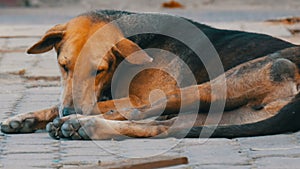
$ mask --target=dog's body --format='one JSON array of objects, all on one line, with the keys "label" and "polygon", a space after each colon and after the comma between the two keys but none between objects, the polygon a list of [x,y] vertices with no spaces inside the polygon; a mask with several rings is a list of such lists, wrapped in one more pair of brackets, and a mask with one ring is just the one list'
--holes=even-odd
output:
[{"label": "dog's body", "polygon": [[[54,138],[65,137],[75,139],[98,139],[119,138],[123,136],[144,137],[161,136],[177,136],[176,132],[192,130],[186,133],[188,137],[198,137],[202,129],[212,124],[205,123],[209,106],[224,101],[225,111],[213,136],[218,137],[232,137],[271,134],[299,130],[300,126],[297,122],[300,117],[298,111],[299,98],[297,89],[299,82],[300,48],[290,43],[266,35],[236,31],[215,29],[183,18],[179,18],[195,26],[205,34],[215,48],[219,55],[225,71],[226,82],[222,81],[222,74],[215,74],[209,78],[206,66],[213,67],[216,61],[212,58],[206,58],[210,64],[204,66],[197,54],[182,42],[171,37],[164,35],[151,33],[139,34],[125,38],[126,30],[131,27],[138,27],[143,28],[134,16],[150,18],[151,23],[154,28],[161,26],[160,21],[151,19],[168,16],[157,14],[138,14],[116,11],[99,11],[84,14],[75,18],[66,24],[56,26],[49,30],[39,42],[29,49],[27,53],[40,53],[48,51],[55,47],[58,54],[58,62],[61,66],[63,91],[61,105],[45,110],[20,115],[7,120],[1,125],[1,131],[9,133],[32,132],[38,129],[45,128],[46,124],[58,116],[59,112],[65,116],[47,125],[47,129]],[[123,90],[117,90],[126,81],[126,77],[116,76],[118,86],[112,86],[113,76],[124,60],[131,64],[129,69],[135,65],[155,64],[160,66],[153,68],[148,68],[136,74],[128,87]],[[170,64],[176,61],[175,65],[181,65],[177,60],[169,60],[165,63],[165,52],[139,52],[131,57],[129,55],[140,50],[150,48],[161,49],[175,54],[186,64],[193,74],[198,85],[191,83],[182,73],[181,67]],[[186,114],[181,118],[171,118],[182,109],[190,112],[190,108],[195,102],[200,103],[199,111]],[[121,18],[125,20],[118,28],[113,25],[106,26],[104,34],[96,34],[98,30],[108,23]],[[150,123],[135,122],[127,120],[139,120],[155,116],[159,116],[161,112],[163,117]],[[111,91],[118,91],[116,100],[100,101],[105,95],[111,98]],[[221,92],[225,82],[227,86],[226,95],[216,93],[211,86],[215,86],[216,90]],[[101,43],[108,43],[99,49],[92,50],[87,44],[93,44],[90,46],[101,46]],[[72,115],[76,111],[81,114],[76,121]],[[170,129],[176,119],[180,119],[179,124]],[[194,45],[199,46],[203,41],[193,41]],[[171,67],[173,77],[165,71]],[[95,94],[98,102],[94,102]],[[160,90],[156,95],[154,90]],[[166,97],[161,96],[162,91]],[[95,61],[98,65],[92,65]]]}]

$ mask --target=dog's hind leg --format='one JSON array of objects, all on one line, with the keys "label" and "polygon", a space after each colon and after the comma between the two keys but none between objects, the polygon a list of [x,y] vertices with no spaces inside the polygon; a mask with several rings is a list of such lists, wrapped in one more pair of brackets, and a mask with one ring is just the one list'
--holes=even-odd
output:
[{"label": "dog's hind leg", "polygon": [[[135,108],[122,111],[114,111],[104,114],[103,117],[107,119],[120,120],[130,119],[131,120],[137,120],[155,116],[159,116],[163,111],[163,115],[171,114],[175,114],[179,112],[180,108],[182,108],[188,112],[190,106],[196,103],[200,103],[199,108],[200,112],[207,112],[209,109],[212,102],[225,102],[224,109],[227,111],[239,108],[245,105],[250,105],[253,109],[257,109],[281,97],[289,97],[296,94],[297,90],[296,89],[300,79],[297,66],[294,63],[287,59],[285,55],[274,57],[271,53],[271,55],[247,62],[229,70],[225,74],[226,81],[222,80],[222,75],[208,82],[195,86],[188,87],[178,90],[173,91],[165,96],[167,97],[157,101],[153,104],[144,106],[140,108]],[[291,92],[283,92],[280,96],[274,97],[270,94],[280,90],[286,85],[290,85]],[[223,95],[219,94],[225,89],[226,93]]]},{"label": "dog's hind leg", "polygon": [[59,113],[58,106],[55,106],[50,108],[34,112],[26,113],[17,115],[7,119],[1,124],[1,131],[5,133],[30,133],[35,131],[39,129],[45,129],[46,125],[58,116]]}]

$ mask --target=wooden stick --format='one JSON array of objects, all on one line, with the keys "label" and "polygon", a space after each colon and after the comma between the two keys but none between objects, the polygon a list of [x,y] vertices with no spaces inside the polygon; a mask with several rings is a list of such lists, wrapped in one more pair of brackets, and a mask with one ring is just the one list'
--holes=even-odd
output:
[{"label": "wooden stick", "polygon": [[155,156],[157,157],[142,158],[138,158],[121,160],[117,161],[109,162],[103,162],[99,161],[98,164],[99,165],[80,166],[72,168],[73,169],[101,169],[142,169],[151,169],[164,167],[168,167],[177,165],[188,164],[188,158],[186,157],[180,157],[160,156]]},{"label": "wooden stick", "polygon": [[142,158],[134,159],[130,159],[118,162],[108,163],[100,163],[100,165],[98,165],[102,168],[117,169],[125,169],[123,168],[130,169],[151,169],[155,168],[166,167],[184,164],[188,164],[188,160],[187,157],[174,157],[158,156],[160,157]]}]

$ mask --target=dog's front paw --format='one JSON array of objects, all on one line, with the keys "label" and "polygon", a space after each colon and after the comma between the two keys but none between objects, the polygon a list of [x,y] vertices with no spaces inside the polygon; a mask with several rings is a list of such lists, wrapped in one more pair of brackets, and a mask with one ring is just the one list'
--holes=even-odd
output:
[{"label": "dog's front paw", "polygon": [[64,137],[69,139],[84,140],[92,140],[90,139],[97,140],[118,139],[122,139],[124,136],[117,131],[120,129],[118,128],[122,126],[117,124],[121,122],[122,121],[117,121],[107,120],[105,119],[101,116],[89,116],[84,118],[76,119],[71,119],[67,121],[62,125],[61,130]]},{"label": "dog's front paw", "polygon": [[88,135],[88,133],[87,135],[83,126],[89,121],[87,121],[83,119],[70,119],[63,124],[61,128],[61,131],[64,137],[69,139],[76,140],[88,140],[90,139]]},{"label": "dog's front paw", "polygon": [[22,114],[9,118],[3,122],[1,124],[1,132],[6,133],[31,133],[37,130],[38,129],[37,120],[34,116],[33,113],[25,113],[27,114]]},{"label": "dog's front paw", "polygon": [[77,136],[75,131],[80,127],[79,124],[80,123],[74,123],[74,126],[70,124],[70,121],[78,121],[78,119],[82,116],[78,115],[69,115],[71,116],[66,116],[61,118],[57,118],[55,119],[51,122],[46,125],[46,130],[52,138],[57,139],[64,138],[77,139],[81,139],[81,137]]}]

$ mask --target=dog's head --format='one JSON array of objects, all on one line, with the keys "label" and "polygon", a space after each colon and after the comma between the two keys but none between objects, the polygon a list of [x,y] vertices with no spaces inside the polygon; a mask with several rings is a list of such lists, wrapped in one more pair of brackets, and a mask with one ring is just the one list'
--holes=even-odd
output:
[{"label": "dog's head", "polygon": [[106,22],[99,20],[95,20],[87,16],[79,16],[64,24],[57,25],[47,31],[43,37],[26,52],[30,54],[37,54],[47,52],[54,48],[57,53],[57,59],[62,76],[61,110],[64,115],[70,114],[75,110],[80,111],[83,113],[90,113],[104,90],[109,87],[115,70],[119,63],[124,59],[133,64],[143,64],[146,62],[151,62],[152,58],[142,51],[140,47],[135,43],[128,39],[124,38],[121,31],[115,26]]}]

